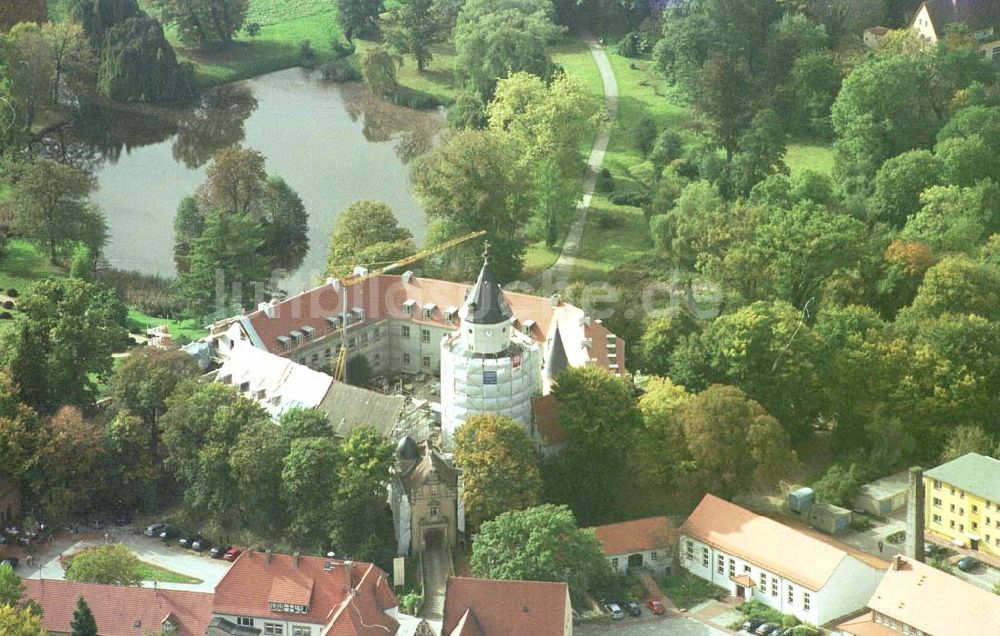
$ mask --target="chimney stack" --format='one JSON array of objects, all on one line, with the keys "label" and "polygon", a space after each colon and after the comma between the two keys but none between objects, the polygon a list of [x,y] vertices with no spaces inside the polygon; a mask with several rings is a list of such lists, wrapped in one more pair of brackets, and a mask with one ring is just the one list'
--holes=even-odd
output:
[{"label": "chimney stack", "polygon": [[918,466],[913,466],[909,471],[908,497],[907,502],[905,555],[920,563],[925,561],[924,546],[925,508],[925,495],[922,469]]},{"label": "chimney stack", "polygon": [[269,565],[271,561],[272,557],[272,553],[270,549],[266,549],[265,564]]},{"label": "chimney stack", "polygon": [[296,551],[296,552],[293,553],[293,567],[297,569],[299,566],[300,557],[300,553]]}]

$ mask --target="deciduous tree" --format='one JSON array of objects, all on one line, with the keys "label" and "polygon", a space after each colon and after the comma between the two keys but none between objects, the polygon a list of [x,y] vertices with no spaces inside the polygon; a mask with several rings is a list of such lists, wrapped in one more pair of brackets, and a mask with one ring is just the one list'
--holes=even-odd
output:
[{"label": "deciduous tree", "polygon": [[538,504],[541,496],[541,483],[538,454],[534,443],[521,426],[510,419],[491,415],[470,417],[457,431],[455,437],[455,463],[461,469],[464,480],[463,497],[467,518],[474,528],[504,512],[530,507]]},{"label": "deciduous tree", "polygon": [[331,238],[327,274],[331,276],[345,276],[351,273],[355,265],[367,266],[379,262],[386,264],[390,261],[415,253],[416,249],[409,230],[400,226],[390,207],[381,201],[371,200],[360,200],[352,203],[338,216]]},{"label": "deciduous tree", "polygon": [[422,72],[433,57],[430,47],[448,34],[443,18],[437,8],[435,0],[400,0],[391,13],[391,22],[389,26],[387,38],[394,48],[402,54],[412,55],[416,62],[418,71]]},{"label": "deciduous tree", "polygon": [[160,12],[161,18],[165,23],[175,25],[180,39],[189,46],[208,49],[228,46],[243,26],[250,0],[152,0],[152,6]]},{"label": "deciduous tree", "polygon": [[609,567],[593,531],[578,528],[574,514],[566,507],[548,504],[522,510],[505,513],[483,524],[473,542],[471,564],[473,575],[480,578],[516,580],[562,581],[567,583],[574,598],[579,600],[585,594],[591,581],[605,574]]},{"label": "deciduous tree", "polygon": [[870,220],[888,223],[897,228],[902,228],[910,217],[917,213],[921,206],[919,197],[923,191],[942,182],[943,168],[941,160],[926,150],[921,149],[906,152],[888,159],[879,169],[875,177],[873,193],[868,202],[870,213]]},{"label": "deciduous tree", "polygon": [[497,81],[514,73],[525,71],[547,80],[552,73],[552,63],[546,50],[549,43],[564,30],[553,23],[554,14],[551,0],[468,0],[459,14],[454,34],[456,47],[455,73],[466,87],[476,90],[487,101],[491,98]]},{"label": "deciduous tree", "polygon": [[713,385],[704,391],[694,396],[679,413],[689,454],[695,463],[700,483],[706,490],[727,498],[751,488],[770,488],[794,469],[797,459],[789,444],[789,437],[775,418],[768,414],[760,404],[750,399],[736,387]]},{"label": "deciduous tree", "polygon": [[340,458],[336,444],[330,436],[317,437],[304,437],[292,440],[289,453],[284,459],[281,476],[281,485],[284,499],[287,503],[289,518],[288,530],[293,538],[305,545],[320,547],[326,542],[331,528],[333,501],[336,496],[338,483],[338,466]]},{"label": "deciduous tree", "polygon": [[200,371],[192,356],[179,350],[165,350],[148,347],[136,350],[120,361],[108,383],[108,391],[121,408],[140,417],[148,429],[148,447],[154,456],[158,455],[159,437],[158,421],[166,409],[166,401],[180,383],[198,376]]},{"label": "deciduous tree", "polygon": [[349,41],[353,41],[354,37],[371,38],[379,34],[379,18],[384,8],[383,0],[335,0],[338,23]]},{"label": "deciduous tree", "polygon": [[139,571],[139,558],[125,546],[121,544],[109,544],[86,549],[74,556],[66,572],[66,579],[78,582],[137,587],[141,585],[142,580]]},{"label": "deciduous tree", "polygon": [[42,626],[41,617],[27,608],[19,609],[13,606],[0,605],[0,632],[8,636],[46,636],[47,632]]},{"label": "deciduous tree", "polygon": [[93,177],[75,168],[44,158],[38,158],[30,162],[7,162],[5,173],[12,187],[11,195],[16,205],[15,226],[19,232],[46,250],[51,261],[55,263],[65,259],[77,242],[85,242],[94,254],[99,253],[106,239],[106,227],[103,215],[86,200],[96,184]]},{"label": "deciduous tree", "polygon": [[[521,232],[530,215],[534,201],[531,174],[521,162],[518,146],[508,137],[489,131],[460,131],[414,164],[412,175],[417,195],[424,205],[428,218],[442,223],[441,232],[433,238],[441,241],[473,231],[484,230],[491,245],[493,268],[500,282],[505,283],[515,279],[522,268],[524,249]],[[474,278],[482,263],[479,245],[471,242],[447,252],[442,258],[459,264],[455,268],[459,278]],[[433,244],[432,237],[428,236],[428,244]]]},{"label": "deciduous tree", "polygon": [[108,377],[112,370],[112,355],[125,341],[126,308],[115,291],[78,279],[47,279],[35,284],[20,301],[21,315],[15,328],[6,338],[12,374],[26,403],[42,413],[53,413],[60,405],[71,404],[86,408],[93,404],[98,394],[97,384]]},{"label": "deciduous tree", "polygon": [[374,94],[385,96],[393,94],[397,88],[397,69],[398,59],[387,49],[380,46],[375,46],[366,51],[362,62],[363,74],[368,87]]}]

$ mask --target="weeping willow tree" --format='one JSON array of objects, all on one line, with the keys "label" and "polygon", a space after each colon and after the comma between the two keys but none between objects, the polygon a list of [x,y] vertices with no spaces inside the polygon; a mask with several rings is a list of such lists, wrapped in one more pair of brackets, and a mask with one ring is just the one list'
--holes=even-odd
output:
[{"label": "weeping willow tree", "polygon": [[71,19],[80,24],[90,43],[95,52],[99,52],[104,42],[107,32],[112,28],[128,19],[145,15],[139,6],[137,0],[78,0],[71,10]]},{"label": "weeping willow tree", "polygon": [[127,101],[155,101],[190,96],[194,91],[194,78],[193,67],[189,64],[178,64],[175,52],[165,37],[161,24],[155,19],[144,15],[127,19],[108,30],[101,53],[101,62],[98,77],[98,88],[102,94],[113,99]]}]

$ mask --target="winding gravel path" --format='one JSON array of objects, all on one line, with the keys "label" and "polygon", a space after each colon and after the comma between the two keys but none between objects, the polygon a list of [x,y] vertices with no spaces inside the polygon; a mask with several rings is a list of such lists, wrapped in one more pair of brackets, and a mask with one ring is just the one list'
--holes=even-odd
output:
[{"label": "winding gravel path", "polygon": [[[547,271],[545,279],[560,287],[567,285],[572,273],[585,225],[588,212],[610,138],[610,128],[603,125],[595,139],[585,172],[583,196],[577,207],[575,218],[569,230],[558,259]],[[605,108],[609,122],[616,122],[618,110],[618,89],[615,76],[604,48],[593,36],[587,34],[585,41],[598,68],[603,82]]]}]

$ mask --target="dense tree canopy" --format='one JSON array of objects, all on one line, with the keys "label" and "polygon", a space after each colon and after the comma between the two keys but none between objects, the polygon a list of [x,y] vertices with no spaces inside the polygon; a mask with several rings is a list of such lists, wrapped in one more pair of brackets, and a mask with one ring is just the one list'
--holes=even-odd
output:
[{"label": "dense tree canopy", "polygon": [[535,444],[520,425],[510,419],[488,415],[471,417],[457,430],[454,442],[455,464],[462,471],[464,487],[462,493],[468,522],[475,528],[504,512],[530,507],[538,504],[541,496],[541,481],[539,469],[539,459]]},{"label": "dense tree canopy", "polygon": [[112,353],[124,345],[126,309],[115,291],[77,279],[46,279],[34,285],[20,301],[21,314],[14,328],[4,339],[14,379],[20,387],[22,397],[27,404],[44,413],[53,413],[60,405],[71,404],[86,408],[93,404],[98,394],[98,381],[106,379],[112,371]]},{"label": "dense tree canopy", "polygon": [[574,598],[581,598],[591,581],[605,574],[609,567],[593,531],[578,528],[573,513],[566,507],[547,504],[523,510],[505,513],[483,524],[473,542],[471,564],[473,575],[477,577],[510,580],[563,581],[567,583]]},{"label": "dense tree canopy", "polygon": [[161,18],[165,23],[175,25],[180,39],[189,46],[211,49],[227,46],[243,26],[250,0],[152,0],[151,6],[160,12]]},{"label": "dense tree canopy", "polygon": [[66,573],[67,580],[89,583],[97,583],[105,585],[132,586],[139,586],[141,582],[141,577],[139,573],[139,561],[135,554],[122,544],[112,544],[99,546],[87,549],[74,556]]},{"label": "dense tree canopy", "polygon": [[527,72],[548,80],[552,71],[552,62],[546,50],[547,45],[563,30],[553,23],[553,9],[551,0],[468,0],[461,9],[454,34],[456,49],[456,74],[463,84],[476,91],[487,100],[491,98],[497,81],[517,72]]},{"label": "dense tree canopy", "polygon": [[381,201],[369,200],[360,200],[352,203],[338,216],[331,238],[327,274],[333,276],[345,276],[351,273],[356,266],[384,265],[414,253],[416,248],[412,240],[412,234],[408,229],[400,227],[390,207]]},{"label": "dense tree canopy", "polygon": [[[436,236],[433,227],[427,241],[432,244],[436,238],[441,241],[477,230],[485,230],[487,239],[493,247],[493,268],[500,282],[504,283],[515,279],[521,271],[524,249],[521,231],[531,212],[534,196],[527,184],[532,184],[531,174],[520,160],[519,148],[508,136],[489,131],[461,131],[415,163],[412,174],[416,194],[423,203],[428,218],[440,225]],[[465,279],[474,278],[482,263],[479,244],[468,243],[440,256],[453,264],[451,268],[454,278]]]}]

